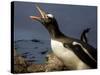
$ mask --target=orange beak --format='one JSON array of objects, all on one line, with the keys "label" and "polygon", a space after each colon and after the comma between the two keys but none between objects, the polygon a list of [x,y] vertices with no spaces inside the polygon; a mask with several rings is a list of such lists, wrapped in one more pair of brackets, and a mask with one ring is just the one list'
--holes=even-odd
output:
[{"label": "orange beak", "polygon": [[40,20],[43,18],[47,18],[46,13],[47,12],[45,12],[41,9],[39,5],[36,4],[36,7],[40,14],[40,18],[39,16],[30,16],[31,19]]}]

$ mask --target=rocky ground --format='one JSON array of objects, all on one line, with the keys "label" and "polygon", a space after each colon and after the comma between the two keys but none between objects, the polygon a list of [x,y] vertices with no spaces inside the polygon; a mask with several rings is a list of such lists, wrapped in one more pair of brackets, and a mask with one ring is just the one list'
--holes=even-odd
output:
[{"label": "rocky ground", "polygon": [[58,71],[63,71],[68,69],[64,66],[64,64],[59,60],[60,59],[56,57],[53,53],[49,53],[46,58],[47,59],[46,63],[42,64],[38,64],[32,63],[29,62],[19,55],[16,54],[15,49],[14,52],[15,53],[14,56],[14,73],[26,73],[39,72],[45,72]]}]

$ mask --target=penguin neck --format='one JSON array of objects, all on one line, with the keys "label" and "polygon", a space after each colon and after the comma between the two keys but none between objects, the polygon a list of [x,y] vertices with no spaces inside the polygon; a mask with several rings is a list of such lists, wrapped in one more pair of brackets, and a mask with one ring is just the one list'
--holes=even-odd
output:
[{"label": "penguin neck", "polygon": [[55,39],[60,37],[65,35],[60,31],[60,30],[57,23],[55,24],[49,24],[48,27],[46,27],[51,37],[51,39]]}]

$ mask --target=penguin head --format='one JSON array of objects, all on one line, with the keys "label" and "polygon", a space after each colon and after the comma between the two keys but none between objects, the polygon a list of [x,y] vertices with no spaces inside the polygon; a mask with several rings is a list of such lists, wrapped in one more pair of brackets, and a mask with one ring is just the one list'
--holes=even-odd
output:
[{"label": "penguin head", "polygon": [[36,5],[36,7],[40,14],[40,16],[30,16],[31,19],[34,20],[38,21],[44,25],[45,27],[49,27],[49,25],[54,25],[56,23],[56,19],[55,19],[54,15],[46,12],[42,9],[41,9],[39,5]]}]

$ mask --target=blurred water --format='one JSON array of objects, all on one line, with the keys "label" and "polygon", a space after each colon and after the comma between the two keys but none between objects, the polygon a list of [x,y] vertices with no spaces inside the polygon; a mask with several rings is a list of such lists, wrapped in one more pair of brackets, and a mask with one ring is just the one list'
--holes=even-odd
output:
[{"label": "blurred water", "polygon": [[[38,40],[34,39],[36,40],[21,40],[15,41],[15,47],[17,51],[17,53],[23,57],[30,62],[39,63],[44,63],[45,61],[45,57],[47,53],[47,52],[51,50],[50,46],[50,42],[49,44],[48,40]],[[43,52],[44,52],[44,54],[40,53]],[[45,54],[45,52],[46,52],[46,53]]]}]

